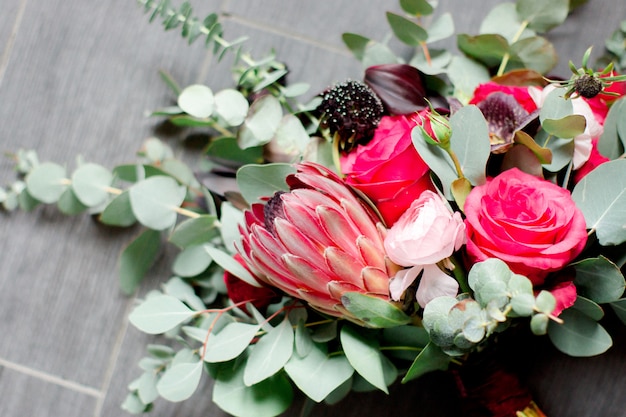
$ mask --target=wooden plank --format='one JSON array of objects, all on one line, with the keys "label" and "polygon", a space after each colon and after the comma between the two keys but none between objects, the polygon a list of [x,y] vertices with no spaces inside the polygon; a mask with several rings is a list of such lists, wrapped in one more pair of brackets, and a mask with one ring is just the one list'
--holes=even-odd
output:
[{"label": "wooden plank", "polygon": [[13,370],[0,367],[0,415],[7,417],[30,416],[48,416],[83,417],[92,415],[92,410],[97,400],[94,396],[23,374]]}]

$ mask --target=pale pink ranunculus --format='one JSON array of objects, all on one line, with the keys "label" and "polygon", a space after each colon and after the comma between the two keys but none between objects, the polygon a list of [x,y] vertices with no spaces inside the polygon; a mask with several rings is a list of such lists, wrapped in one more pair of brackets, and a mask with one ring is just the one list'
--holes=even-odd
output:
[{"label": "pale pink ranunculus", "polygon": [[[574,170],[578,169],[590,158],[592,151],[592,139],[597,138],[603,133],[603,126],[598,122],[590,105],[582,97],[570,99],[573,107],[573,114],[584,116],[586,121],[586,127],[584,132],[574,138],[574,152],[572,161]],[[534,100],[538,107],[542,107],[547,95],[554,91],[557,87],[549,85],[544,88],[533,87],[529,89],[529,93]]]},{"label": "pale pink ranunculus", "polygon": [[418,199],[413,202],[409,208],[388,231],[384,241],[385,250],[389,258],[398,265],[410,268],[398,272],[390,284],[390,292],[392,299],[398,300],[405,291],[423,271],[422,278],[417,293],[418,303],[423,306],[434,297],[442,295],[455,295],[458,290],[458,283],[451,277],[438,268],[437,263],[448,258],[466,242],[465,227],[460,213],[451,211],[441,196],[429,190],[422,193]]},{"label": "pale pink ranunculus", "polygon": [[466,250],[469,262],[473,264],[491,258],[498,258],[505,262],[513,272],[526,276],[536,285],[542,285],[549,272],[559,271],[581,253],[587,241],[587,234],[585,218],[572,199],[569,191],[550,182],[525,173],[516,168],[512,168],[487,181],[484,185],[475,187],[468,195],[464,205],[464,211],[466,216],[467,236]]}]

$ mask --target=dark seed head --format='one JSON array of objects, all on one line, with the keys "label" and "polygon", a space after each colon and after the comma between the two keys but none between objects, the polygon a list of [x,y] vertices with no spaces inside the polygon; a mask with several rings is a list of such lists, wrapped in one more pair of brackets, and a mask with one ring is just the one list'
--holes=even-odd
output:
[{"label": "dark seed head", "polygon": [[592,98],[598,95],[602,91],[603,87],[602,82],[597,78],[588,74],[584,74],[575,80],[574,84],[575,90],[579,95],[585,98]]},{"label": "dark seed head", "polygon": [[344,151],[349,151],[359,144],[365,144],[370,140],[382,116],[384,110],[381,101],[371,89],[361,82],[349,80],[336,85],[324,92],[322,96],[323,100],[318,109],[321,113],[321,121],[322,127],[328,128],[331,134],[336,136],[339,141],[339,148]]}]

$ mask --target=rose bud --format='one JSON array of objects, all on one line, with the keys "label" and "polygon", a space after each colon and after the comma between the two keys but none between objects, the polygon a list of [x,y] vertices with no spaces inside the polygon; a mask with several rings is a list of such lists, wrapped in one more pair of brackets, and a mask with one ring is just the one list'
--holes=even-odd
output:
[{"label": "rose bud", "polygon": [[410,114],[428,107],[428,103],[425,99],[426,91],[421,79],[421,75],[418,69],[408,64],[384,64],[366,68],[364,81],[380,98],[387,112],[393,115],[401,115]]},{"label": "rose bud", "polygon": [[450,146],[450,139],[452,132],[449,120],[432,108],[430,112],[426,113],[426,117],[424,117],[420,114],[419,116],[422,121],[422,124],[417,126],[420,130],[424,139],[429,143],[445,149]]}]

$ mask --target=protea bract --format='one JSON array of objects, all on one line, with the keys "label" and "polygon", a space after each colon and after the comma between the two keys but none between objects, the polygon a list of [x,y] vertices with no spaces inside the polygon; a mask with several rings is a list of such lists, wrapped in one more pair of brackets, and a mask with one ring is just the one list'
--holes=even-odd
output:
[{"label": "protea bract", "polygon": [[242,239],[239,251],[252,271],[260,279],[292,296],[305,301],[320,312],[337,317],[354,318],[341,303],[341,295],[347,292],[358,292],[389,300],[389,281],[398,269],[385,255],[383,243],[385,230],[375,213],[348,188],[337,175],[321,165],[310,163],[297,164],[297,172],[287,177],[289,192],[278,192],[264,204],[254,204],[245,214],[245,226],[241,227]]}]

